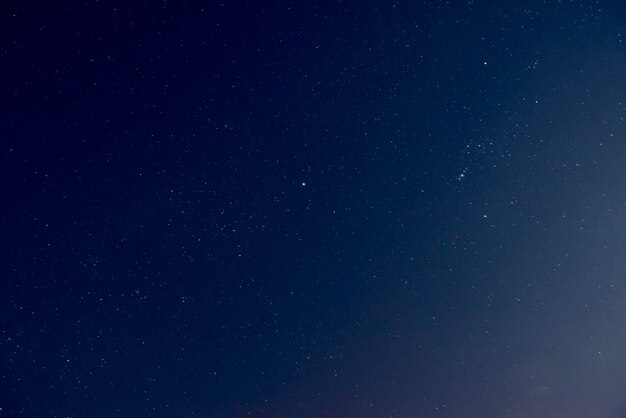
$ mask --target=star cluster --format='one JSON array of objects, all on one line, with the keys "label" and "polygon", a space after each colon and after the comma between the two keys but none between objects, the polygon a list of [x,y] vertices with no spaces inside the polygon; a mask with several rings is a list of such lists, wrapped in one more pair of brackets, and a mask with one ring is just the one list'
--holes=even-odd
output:
[{"label": "star cluster", "polygon": [[317,417],[623,417],[626,413],[626,187],[625,4],[621,1],[373,1],[115,2],[93,1],[44,4],[9,1],[1,6],[0,68],[1,190],[0,416]]}]

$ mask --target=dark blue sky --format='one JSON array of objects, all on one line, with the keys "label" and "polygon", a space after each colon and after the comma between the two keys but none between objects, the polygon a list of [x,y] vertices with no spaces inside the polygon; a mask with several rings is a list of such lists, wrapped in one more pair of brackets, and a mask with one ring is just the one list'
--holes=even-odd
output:
[{"label": "dark blue sky", "polygon": [[462,417],[626,418],[626,4],[622,1],[372,1],[102,2],[4,2],[0,9],[0,194],[0,417]]}]

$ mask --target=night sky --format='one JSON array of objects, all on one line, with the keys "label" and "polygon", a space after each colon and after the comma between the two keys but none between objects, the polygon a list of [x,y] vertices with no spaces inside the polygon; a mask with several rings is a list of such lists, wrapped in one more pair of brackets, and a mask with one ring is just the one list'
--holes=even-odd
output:
[{"label": "night sky", "polygon": [[626,0],[501,1],[409,1],[331,0],[27,2],[10,0],[0,5],[0,417],[275,417],[626,418]]}]

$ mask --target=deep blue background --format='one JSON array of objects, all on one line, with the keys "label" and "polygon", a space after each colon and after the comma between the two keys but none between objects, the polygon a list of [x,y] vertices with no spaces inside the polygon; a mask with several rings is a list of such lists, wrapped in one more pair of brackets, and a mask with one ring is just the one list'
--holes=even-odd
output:
[{"label": "deep blue background", "polygon": [[238,417],[623,417],[626,413],[626,111],[625,2],[605,1],[442,1],[54,2],[4,2],[0,19],[0,197],[1,290],[0,295],[0,416],[51,417]]}]

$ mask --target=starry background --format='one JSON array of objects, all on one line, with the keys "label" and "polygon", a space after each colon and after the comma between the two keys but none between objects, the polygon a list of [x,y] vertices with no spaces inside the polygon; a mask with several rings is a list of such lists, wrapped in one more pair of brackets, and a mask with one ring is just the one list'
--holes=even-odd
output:
[{"label": "starry background", "polygon": [[208,1],[3,2],[0,25],[0,194],[0,416],[48,417],[555,417],[626,417],[626,60],[625,51],[626,3],[620,0],[578,1]]}]

